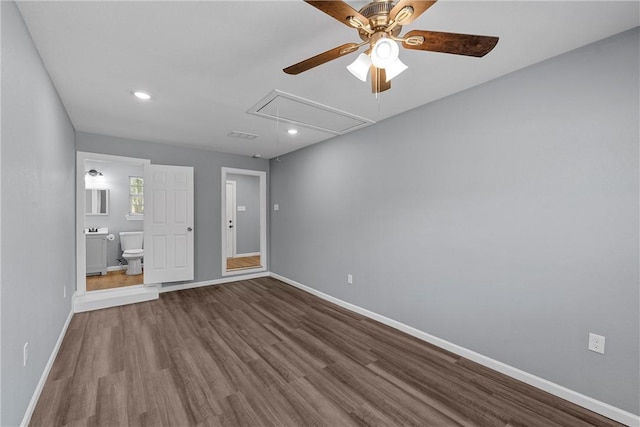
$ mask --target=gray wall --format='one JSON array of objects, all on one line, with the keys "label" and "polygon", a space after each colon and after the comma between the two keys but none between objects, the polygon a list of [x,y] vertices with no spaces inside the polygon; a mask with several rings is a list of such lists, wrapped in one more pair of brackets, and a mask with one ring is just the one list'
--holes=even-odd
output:
[{"label": "gray wall", "polygon": [[239,255],[260,252],[260,182],[259,177],[255,176],[231,174],[227,174],[227,180],[231,180],[236,181],[236,206],[245,206],[245,211],[236,211],[236,253]]},{"label": "gray wall", "polygon": [[[2,408],[0,424],[4,426],[18,425],[24,416],[26,409],[71,309],[71,297],[75,280],[75,162],[74,129],[42,63],[14,2],[1,1],[0,5],[2,12],[1,30],[2,42],[2,133],[1,162],[2,233],[1,320],[2,349],[0,366],[2,371]],[[23,367],[23,344],[29,342],[27,367]],[[67,297],[63,299],[63,289],[66,285]]]},{"label": "gray wall", "polygon": [[[639,192],[639,33],[637,29],[590,45],[387,120],[376,125],[281,157],[281,163],[271,161],[271,203],[279,203],[280,210],[272,213],[270,265],[273,272],[625,410],[639,414]],[[606,336],[605,356],[587,350],[588,331]],[[354,275],[354,285],[345,284],[348,273]]]},{"label": "gray wall", "polygon": [[120,243],[119,231],[143,231],[143,220],[127,220],[126,216],[129,212],[129,176],[143,176],[144,172],[143,166],[123,163],[86,160],[85,165],[86,170],[93,168],[104,173],[102,180],[105,188],[109,188],[109,215],[85,215],[85,228],[94,227],[105,227],[109,229],[109,233],[114,235],[115,240],[107,242],[107,266],[119,266],[118,259],[122,259],[122,249]]},{"label": "gray wall", "polygon": [[195,265],[194,273],[196,282],[221,279],[221,167],[226,167],[268,171],[269,165],[267,160],[192,148],[124,139],[109,136],[76,132],[76,143],[78,151],[98,153],[148,159],[154,164],[185,166],[194,166],[194,173]]}]

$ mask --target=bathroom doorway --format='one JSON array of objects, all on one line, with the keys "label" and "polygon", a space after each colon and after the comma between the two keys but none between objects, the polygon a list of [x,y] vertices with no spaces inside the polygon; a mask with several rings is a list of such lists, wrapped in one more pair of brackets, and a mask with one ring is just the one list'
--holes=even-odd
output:
[{"label": "bathroom doorway", "polygon": [[78,206],[84,208],[82,212],[78,212],[77,237],[78,257],[77,288],[78,294],[101,292],[128,287],[143,286],[144,282],[143,232],[144,224],[144,166],[149,160],[89,153],[78,153],[78,182]]}]

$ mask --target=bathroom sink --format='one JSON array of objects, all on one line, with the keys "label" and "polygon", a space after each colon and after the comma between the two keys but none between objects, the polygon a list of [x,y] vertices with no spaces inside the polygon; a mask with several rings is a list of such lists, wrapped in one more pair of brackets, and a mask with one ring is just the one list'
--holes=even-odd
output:
[{"label": "bathroom sink", "polygon": [[104,235],[108,234],[108,228],[87,228],[84,230],[85,234],[98,235]]}]

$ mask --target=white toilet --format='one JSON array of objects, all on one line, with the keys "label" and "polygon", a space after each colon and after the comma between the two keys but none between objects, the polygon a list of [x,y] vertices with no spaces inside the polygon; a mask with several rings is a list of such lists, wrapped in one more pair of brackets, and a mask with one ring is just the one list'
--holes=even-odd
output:
[{"label": "white toilet", "polygon": [[123,252],[123,258],[127,260],[128,265],[126,273],[128,275],[137,275],[142,274],[143,243],[143,232],[120,232],[120,241]]}]

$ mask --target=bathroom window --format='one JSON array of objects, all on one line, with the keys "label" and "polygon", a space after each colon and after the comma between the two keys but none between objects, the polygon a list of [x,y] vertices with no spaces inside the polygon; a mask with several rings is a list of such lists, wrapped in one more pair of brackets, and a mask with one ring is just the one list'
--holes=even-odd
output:
[{"label": "bathroom window", "polygon": [[130,208],[129,215],[134,216],[138,216],[143,215],[144,211],[143,179],[142,177],[130,176],[129,179],[129,196],[130,202],[129,204]]}]

